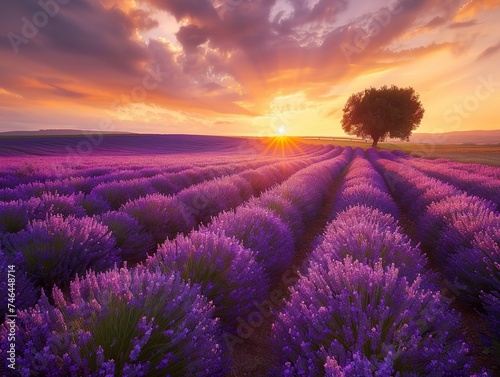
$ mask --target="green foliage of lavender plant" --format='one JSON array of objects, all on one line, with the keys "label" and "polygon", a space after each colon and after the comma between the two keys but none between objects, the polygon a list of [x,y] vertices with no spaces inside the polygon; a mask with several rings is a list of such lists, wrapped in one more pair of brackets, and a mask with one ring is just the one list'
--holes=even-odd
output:
[{"label": "green foliage of lavender plant", "polygon": [[270,278],[278,276],[290,266],[295,252],[292,233],[286,224],[277,216],[271,211],[256,207],[240,207],[234,212],[227,212],[223,213],[216,218],[206,227],[209,231],[218,232],[230,237],[234,237],[239,240],[244,247],[254,251],[255,259],[263,268]]},{"label": "green foliage of lavender plant", "polygon": [[339,213],[335,220],[327,227],[323,235],[317,240],[318,245],[310,256],[311,263],[319,263],[325,266],[328,260],[336,260],[341,261],[348,256],[365,264],[374,265],[380,260],[384,267],[394,264],[403,276],[407,277],[409,281],[413,281],[422,274],[427,261],[424,255],[418,248],[413,246],[409,239],[392,216],[379,210],[364,206],[356,206]]},{"label": "green foliage of lavender plant", "polygon": [[[220,329],[217,319],[212,318],[214,308],[200,293],[199,287],[189,285],[177,276],[150,272],[144,269],[122,269],[100,274],[91,273],[84,279],[77,279],[71,283],[70,299],[66,299],[56,287],[53,292],[55,306],[51,305],[44,295],[35,308],[20,312],[17,330],[17,367],[22,375],[67,376],[170,376],[175,377],[188,376],[222,376],[228,367],[219,342]],[[6,345],[8,329],[4,324],[0,331],[3,351]],[[5,353],[0,353],[1,368],[6,366]]]},{"label": "green foliage of lavender plant", "polygon": [[161,195],[159,194],[153,194],[127,203],[121,207],[120,211],[124,212],[136,218],[145,229],[152,234],[156,244],[161,244],[167,239],[172,239],[179,233],[187,233],[196,225],[193,216],[186,206],[175,197]]},{"label": "green foliage of lavender plant", "polygon": [[254,309],[253,302],[258,302],[266,295],[269,289],[268,280],[262,268],[254,259],[254,253],[242,247],[240,243],[235,239],[209,232],[193,232],[187,237],[178,237],[161,245],[156,254],[147,259],[146,265],[148,269],[168,274],[177,271],[184,280],[201,285],[201,292],[215,304],[215,316],[221,318],[223,324],[229,330],[235,325],[237,317],[246,315]]},{"label": "green foliage of lavender plant", "polygon": [[121,261],[119,249],[115,247],[115,241],[108,228],[94,219],[86,217],[81,219],[70,216],[66,218],[60,215],[54,215],[42,220],[33,221],[26,229],[10,236],[9,244],[15,255],[16,264],[27,273],[39,287],[50,289],[55,284],[61,287],[67,287],[70,282],[77,274],[82,275],[89,269],[97,271],[103,271],[112,267]]},{"label": "green foliage of lavender plant", "polygon": [[482,314],[489,327],[488,332],[484,336],[488,349],[498,361],[500,358],[500,291],[492,291],[491,293],[482,295],[481,297],[483,309],[486,312]]},{"label": "green foliage of lavender plant", "polygon": [[[0,247],[0,273],[2,278],[0,280],[0,323],[3,323],[4,320],[9,308],[8,303],[12,304],[11,308],[15,308],[17,310],[23,310],[35,305],[39,297],[40,292],[40,288],[35,286],[32,280],[25,271],[20,270],[17,266],[13,264],[13,256],[4,252]],[[15,301],[9,300],[8,281],[8,276],[9,272],[14,278],[14,283]],[[13,269],[8,268],[9,265],[14,265]]]},{"label": "green foliage of lavender plant", "polygon": [[[458,332],[459,319],[439,293],[420,288],[420,278],[409,284],[404,277],[399,277],[397,268],[391,267],[385,270],[380,262],[371,267],[348,257],[343,261],[328,261],[327,265],[311,264],[307,272],[291,290],[291,297],[273,325],[273,345],[280,362],[274,370],[275,375],[298,375],[309,376],[325,374],[325,364],[329,365],[329,369],[336,368],[370,372],[376,375],[470,376],[471,360],[467,355],[468,349]],[[347,373],[344,375],[373,375]],[[338,365],[331,363],[333,357]]]},{"label": "green foliage of lavender plant", "polygon": [[116,245],[121,251],[121,260],[133,264],[139,263],[145,261],[148,255],[156,250],[156,245],[151,234],[144,229],[135,218],[123,212],[114,211],[110,211],[96,218],[103,224],[108,227],[116,241]]},{"label": "green foliage of lavender plant", "polygon": [[500,227],[485,227],[484,229],[474,234],[470,247],[465,246],[458,246],[455,253],[449,256],[444,267],[447,278],[452,281],[460,292],[459,298],[480,307],[480,295],[491,293],[493,291],[500,291]]}]

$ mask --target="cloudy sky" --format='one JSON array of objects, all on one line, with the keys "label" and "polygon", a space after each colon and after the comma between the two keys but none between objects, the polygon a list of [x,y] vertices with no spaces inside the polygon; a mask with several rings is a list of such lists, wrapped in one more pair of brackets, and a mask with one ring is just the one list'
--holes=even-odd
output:
[{"label": "cloudy sky", "polygon": [[24,0],[3,0],[0,4],[0,131],[51,128],[71,128],[143,132],[245,135],[270,135],[281,129],[292,135],[343,135],[340,125],[343,107],[349,95],[368,87],[385,85],[412,86],[419,93],[426,112],[418,132],[434,132],[500,128],[500,70],[500,0],[397,0],[393,2],[374,0]]}]

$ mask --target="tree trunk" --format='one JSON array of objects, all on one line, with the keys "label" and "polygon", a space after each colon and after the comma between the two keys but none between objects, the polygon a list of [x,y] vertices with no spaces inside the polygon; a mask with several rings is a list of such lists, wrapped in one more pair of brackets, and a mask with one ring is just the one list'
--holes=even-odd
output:
[{"label": "tree trunk", "polygon": [[372,148],[376,148],[379,140],[379,137],[373,137],[373,139]]}]

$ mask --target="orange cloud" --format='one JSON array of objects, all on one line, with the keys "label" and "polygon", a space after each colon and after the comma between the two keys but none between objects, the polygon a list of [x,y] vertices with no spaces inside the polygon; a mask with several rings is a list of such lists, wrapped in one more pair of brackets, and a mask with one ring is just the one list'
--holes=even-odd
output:
[{"label": "orange cloud", "polygon": [[[166,113],[177,112],[180,116],[171,118],[188,123],[202,119],[211,124],[227,118],[236,124],[246,116],[249,124],[269,115],[279,98],[287,103],[281,108],[294,107],[309,117],[317,109],[319,117],[331,113],[332,98],[328,96],[333,87],[360,80],[365,76],[397,70],[441,52],[456,51],[464,45],[471,46],[463,29],[478,24],[482,20],[460,21],[465,17],[475,17],[479,9],[492,9],[500,6],[500,1],[469,1],[460,9],[461,1],[421,0],[394,0],[392,13],[381,0],[373,0],[373,11],[364,11],[340,21],[343,13],[353,9],[353,0],[322,0],[315,2],[296,0],[283,2],[288,9],[277,14],[272,1],[266,0],[245,1],[224,15],[219,15],[211,0],[72,0],[27,42],[20,45],[16,54],[7,35],[12,32],[23,34],[22,16],[30,20],[40,9],[36,2],[11,2],[0,11],[0,118],[5,119],[5,114],[14,114],[6,108],[41,108],[45,105],[56,113],[57,107],[122,115],[116,119],[140,119],[143,114],[154,114],[146,118],[152,121]],[[483,57],[493,56],[498,50],[495,45],[483,52]],[[315,102],[316,108],[301,109],[301,104]],[[456,64],[450,52],[449,64]]]},{"label": "orange cloud", "polygon": [[474,18],[480,11],[485,10],[492,10],[500,8],[500,0],[468,0],[459,10],[455,16],[455,21],[460,21]]}]

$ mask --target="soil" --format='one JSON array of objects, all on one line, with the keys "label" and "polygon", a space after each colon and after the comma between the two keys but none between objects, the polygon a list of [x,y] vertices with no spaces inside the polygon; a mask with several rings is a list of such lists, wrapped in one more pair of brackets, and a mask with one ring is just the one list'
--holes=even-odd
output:
[{"label": "soil", "polygon": [[[255,329],[251,336],[242,344],[235,347],[232,354],[233,364],[232,369],[228,376],[235,377],[253,376],[251,377],[267,376],[270,369],[276,361],[273,357],[274,352],[269,341],[271,334],[271,327],[275,318],[274,314],[267,317],[262,325]],[[288,290],[291,284],[285,283],[292,281],[298,277],[298,272],[305,264],[309,255],[312,251],[313,247],[313,241],[323,233],[331,215],[333,209],[336,193],[347,168],[344,171],[329,188],[330,195],[323,203],[321,210],[313,221],[308,224],[302,237],[295,245],[296,254],[292,264],[292,269],[286,272],[282,277],[278,277],[272,285],[271,291],[276,290],[283,293],[284,298],[280,300],[281,307],[275,307],[274,313],[278,312],[285,303],[285,299],[288,295]]]}]

